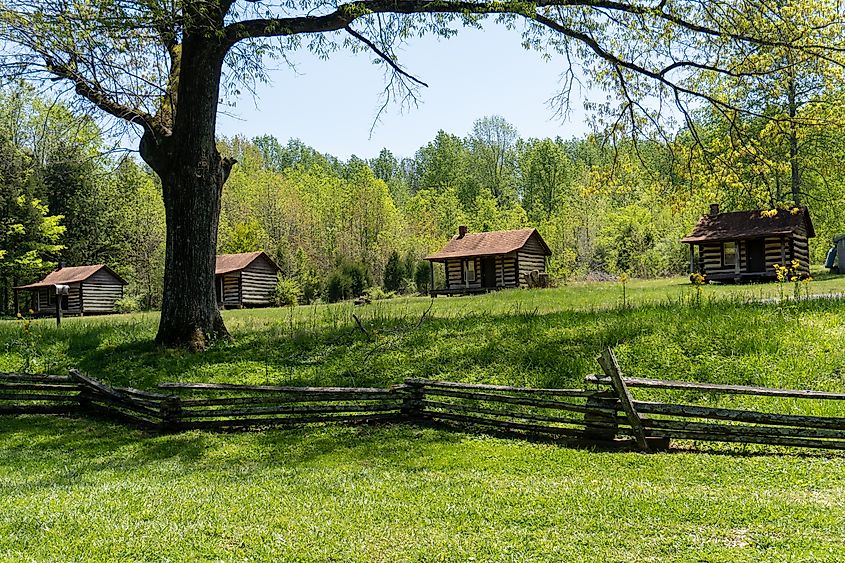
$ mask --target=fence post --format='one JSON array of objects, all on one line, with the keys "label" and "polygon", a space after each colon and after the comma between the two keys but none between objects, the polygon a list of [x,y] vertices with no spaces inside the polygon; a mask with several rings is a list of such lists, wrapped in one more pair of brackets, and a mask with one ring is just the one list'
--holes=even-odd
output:
[{"label": "fence post", "polygon": [[[610,391],[599,391],[587,397],[585,405],[588,409],[597,409],[594,411],[585,412],[584,417],[585,432],[589,438],[601,441],[613,441],[616,437],[618,427],[618,423],[616,417],[616,411],[618,407],[618,401],[616,395]],[[603,412],[595,412],[600,410],[598,409],[612,411],[607,413]]]},{"label": "fence post", "polygon": [[178,432],[180,428],[182,410],[180,397],[175,395],[171,395],[161,401],[160,406],[160,410],[161,422],[159,426],[159,432],[166,433]]},{"label": "fence post", "polygon": [[79,412],[83,414],[91,411],[90,391],[84,380],[80,375],[79,371],[75,369],[69,369],[69,375],[71,380],[74,381],[79,392],[77,397]]},{"label": "fence post", "polygon": [[417,379],[405,378],[406,392],[401,409],[401,413],[406,420],[419,420],[423,418],[423,402],[425,395],[424,383]]}]

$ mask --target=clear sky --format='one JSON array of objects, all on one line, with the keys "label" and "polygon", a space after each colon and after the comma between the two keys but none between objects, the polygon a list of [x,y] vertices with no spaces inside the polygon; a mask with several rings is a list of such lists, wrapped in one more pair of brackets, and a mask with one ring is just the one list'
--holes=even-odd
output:
[{"label": "clear sky", "polygon": [[255,99],[250,95],[243,95],[233,108],[223,108],[226,114],[218,118],[218,133],[227,136],[241,134],[250,137],[271,133],[283,142],[294,136],[318,150],[345,159],[354,154],[362,158],[374,157],[385,146],[398,157],[412,156],[416,150],[433,139],[439,129],[461,136],[468,134],[474,121],[483,116],[500,115],[516,127],[522,137],[579,137],[589,130],[582,105],[586,96],[605,98],[602,92],[589,93],[576,87],[572,97],[572,114],[563,122],[546,102],[562,88],[559,82],[565,63],[561,56],[545,62],[540,53],[523,49],[518,31],[509,31],[491,21],[485,24],[485,30],[462,29],[455,38],[440,41],[430,37],[415,40],[399,54],[400,62],[407,71],[430,85],[421,89],[421,106],[401,111],[398,105],[390,106],[371,134],[371,127],[380,103],[380,94],[384,84],[382,65],[373,64],[373,56],[367,53],[353,55],[340,51],[326,61],[304,52],[295,54],[296,70],[282,68],[271,73],[271,85],[260,85]]}]

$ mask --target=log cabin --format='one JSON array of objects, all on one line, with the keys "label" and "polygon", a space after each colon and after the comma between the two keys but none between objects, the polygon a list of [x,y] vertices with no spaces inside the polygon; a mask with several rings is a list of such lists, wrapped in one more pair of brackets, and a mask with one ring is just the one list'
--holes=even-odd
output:
[{"label": "log cabin", "polygon": [[776,264],[789,266],[793,260],[798,260],[801,274],[809,275],[809,238],[816,236],[808,210],[803,207],[768,211],[760,210],[720,213],[718,204],[712,204],[708,215],[702,216],[691,233],[680,242],[690,244],[690,272],[703,274],[706,280],[727,281],[731,282],[776,279],[776,273],[774,268]]},{"label": "log cabin", "polygon": [[124,296],[124,288],[128,283],[105,264],[82,266],[62,267],[50,273],[40,281],[31,284],[15,287],[15,292],[28,291],[31,297],[30,308],[36,315],[54,314],[56,310],[56,285],[68,285],[68,295],[59,296],[62,312],[71,315],[116,313],[116,302]]},{"label": "log cabin", "polygon": [[274,302],[274,293],[277,282],[277,274],[281,271],[278,265],[263,251],[246,253],[217,255],[216,259],[215,278],[215,289],[218,306],[222,308],[234,308],[272,306]]},{"label": "log cabin", "polygon": [[[535,228],[477,233],[468,233],[466,226],[460,226],[459,231],[441,250],[425,258],[430,263],[432,295],[442,295],[479,293],[506,288],[528,287],[531,283],[529,277],[534,271],[546,280],[547,257],[552,255],[550,249]],[[434,289],[434,262],[444,264],[445,278],[445,287]]]}]

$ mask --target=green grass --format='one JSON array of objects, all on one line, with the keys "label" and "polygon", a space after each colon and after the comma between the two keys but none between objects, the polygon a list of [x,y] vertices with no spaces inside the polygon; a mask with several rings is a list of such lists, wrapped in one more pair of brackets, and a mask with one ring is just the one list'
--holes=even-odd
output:
[{"label": "green grass", "polygon": [[[682,445],[679,451],[650,455],[583,451],[543,444],[400,426],[366,428],[320,427],[241,434],[188,433],[156,437],[99,422],[39,417],[5,418],[0,426],[0,560],[356,560],[793,561],[841,561],[845,553],[845,455],[761,447]],[[162,350],[151,344],[158,320],[154,314],[67,319],[59,330],[48,320],[34,322],[27,337],[21,321],[0,321],[0,370],[19,370],[28,361],[35,370],[57,373],[74,366],[112,383],[150,388],[167,380],[334,385],[387,385],[409,376],[541,386],[583,386],[583,376],[598,369],[594,359],[604,346],[614,346],[627,375],[842,391],[845,366],[845,302],[825,300],[778,304],[749,302],[779,295],[778,286],[705,286],[701,303],[691,303],[692,289],[683,279],[629,282],[627,307],[622,307],[620,284],[573,284],[553,290],[503,292],[479,297],[437,299],[421,324],[417,324],[431,302],[421,298],[398,299],[357,308],[341,305],[224,312],[234,341],[218,343],[202,355]],[[755,408],[845,416],[841,408],[817,402],[772,399],[752,404]],[[810,283],[810,290],[824,294],[845,290],[845,279],[832,278]],[[682,399],[716,403],[715,396],[680,394]],[[729,397],[719,403],[749,405],[749,398]],[[351,314],[360,316],[371,337],[357,329]],[[658,393],[636,390],[637,397],[650,398]]]},{"label": "green grass", "polygon": [[232,435],[195,433],[154,438],[99,423],[23,417],[0,426],[0,495],[0,559],[53,561],[208,560],[458,561],[476,560],[635,561],[733,561],[840,560],[845,552],[845,486],[842,457],[683,452],[651,455],[587,452],[553,446],[403,427],[355,428],[330,427]]}]

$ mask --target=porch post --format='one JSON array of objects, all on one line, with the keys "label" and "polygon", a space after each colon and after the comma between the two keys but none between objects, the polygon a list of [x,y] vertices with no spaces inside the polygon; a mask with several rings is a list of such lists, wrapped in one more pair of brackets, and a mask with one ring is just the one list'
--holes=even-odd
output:
[{"label": "porch post", "polygon": [[690,270],[690,274],[696,273],[697,269],[695,262],[695,248],[694,244],[690,244],[689,248]]},{"label": "porch post", "polygon": [[429,260],[430,272],[429,280],[430,284],[430,292],[434,292],[435,288],[434,283],[435,278],[434,273],[434,262]]},{"label": "porch post", "polygon": [[737,241],[735,244],[735,274],[739,275],[741,271],[741,247],[742,241]]}]

